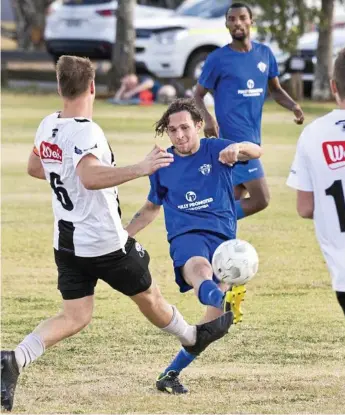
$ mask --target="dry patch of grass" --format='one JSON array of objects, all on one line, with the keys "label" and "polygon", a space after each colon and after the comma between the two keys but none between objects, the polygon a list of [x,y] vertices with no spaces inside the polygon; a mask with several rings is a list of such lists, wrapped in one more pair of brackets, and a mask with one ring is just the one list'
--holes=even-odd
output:
[{"label": "dry patch of grass", "polygon": [[[231,328],[229,335],[210,348],[182,374],[182,380],[191,389],[188,395],[180,397],[159,394],[154,387],[155,377],[167,364],[179,348],[178,343],[146,322],[130,300],[113,291],[101,281],[97,287],[94,319],[86,330],[53,348],[21,375],[16,395],[14,413],[190,413],[275,413],[343,413],[345,390],[345,341],[344,318],[331,290],[329,277],[314,235],[312,223],[299,219],[295,212],[295,194],[284,185],[301,128],[287,122],[289,115],[268,103],[264,118],[264,162],[272,195],[271,206],[262,213],[239,222],[238,236],[256,245],[261,260],[259,274],[248,286],[243,324]],[[40,321],[58,312],[60,308],[60,296],[56,286],[56,271],[52,253],[52,217],[49,184],[28,177],[25,171],[27,158],[33,144],[35,129],[41,118],[59,107],[58,98],[51,96],[13,95],[5,92],[3,96],[2,196],[2,346],[12,348]],[[152,124],[161,114],[163,107],[140,108],[116,108],[100,102],[96,104],[95,117],[106,131],[120,166],[138,160],[153,146]],[[162,215],[137,237],[151,254],[151,270],[166,297],[192,322],[197,322],[203,310],[191,292],[180,296],[173,280]],[[124,222],[128,221],[145,200],[148,192],[148,179],[143,179],[120,186],[120,197],[124,214]],[[307,119],[320,115],[320,107],[313,104]],[[284,129],[279,129],[279,123],[284,123]]]}]

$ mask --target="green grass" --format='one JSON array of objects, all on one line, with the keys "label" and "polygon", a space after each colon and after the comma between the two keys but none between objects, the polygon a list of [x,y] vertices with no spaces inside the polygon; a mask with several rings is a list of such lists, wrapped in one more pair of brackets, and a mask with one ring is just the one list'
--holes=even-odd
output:
[{"label": "green grass", "polygon": [[[51,349],[21,375],[16,394],[15,411],[22,413],[303,413],[343,413],[345,390],[345,342],[344,317],[331,289],[329,275],[315,238],[312,223],[298,218],[295,209],[295,196],[285,183],[301,127],[294,125],[291,114],[270,102],[266,105],[263,119],[264,163],[273,199],[268,210],[240,222],[238,236],[254,244],[260,255],[260,270],[256,278],[248,284],[247,297],[244,306],[245,316],[242,324],[232,328],[229,335],[210,348],[183,373],[182,379],[192,392],[186,396],[178,397],[158,393],[154,386],[155,376],[165,367],[179,347],[177,342],[145,321],[130,300],[113,291],[102,282],[97,285],[94,318],[89,327],[79,334]],[[35,130],[41,118],[60,107],[56,96],[15,94],[5,91],[2,96],[2,346],[11,349],[42,320],[58,312],[61,304],[60,295],[56,287],[56,271],[52,253],[52,216],[49,185],[26,176],[26,163],[33,144]],[[161,113],[164,107],[118,108],[97,101],[94,118],[103,127],[112,146],[119,166],[139,160],[150,150],[155,141],[152,126]],[[191,292],[180,296],[173,280],[173,274],[162,215],[137,237],[149,251],[152,259],[151,270],[167,299],[176,305],[189,321],[197,322],[203,310]],[[148,179],[141,179],[119,187],[125,222],[128,221],[145,200],[148,190]],[[331,109],[332,105],[305,103],[307,123]],[[159,144],[169,144],[165,137]]]}]

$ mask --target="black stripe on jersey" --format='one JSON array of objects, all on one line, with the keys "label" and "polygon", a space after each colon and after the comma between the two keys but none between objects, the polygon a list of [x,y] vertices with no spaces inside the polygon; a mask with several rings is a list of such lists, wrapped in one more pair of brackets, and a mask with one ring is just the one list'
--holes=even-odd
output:
[{"label": "black stripe on jersey", "polygon": [[343,130],[345,130],[345,120],[340,120],[336,122],[335,125],[342,125]]},{"label": "black stripe on jersey", "polygon": [[75,228],[73,223],[71,222],[66,221],[62,220],[59,220],[58,224],[59,234],[58,246],[58,250],[67,251],[74,253],[75,253],[75,249],[73,239],[74,232]]},{"label": "black stripe on jersey", "polygon": [[[109,141],[108,144],[111,155],[111,164],[115,167],[116,165],[114,155],[111,147]],[[117,193],[116,198],[118,205],[118,213],[121,219],[122,213],[120,206],[120,203],[119,196]]]},{"label": "black stripe on jersey", "polygon": [[86,119],[85,118],[81,119],[74,118],[75,121],[78,122],[82,123],[85,122],[90,122],[90,120]]},{"label": "black stripe on jersey", "polygon": [[109,142],[108,141],[108,145],[111,155],[111,164],[114,166],[116,166],[114,155],[111,147]]},{"label": "black stripe on jersey", "polygon": [[118,212],[120,219],[122,216],[122,212],[120,206],[120,202],[118,194],[117,194],[116,198],[118,205]]}]

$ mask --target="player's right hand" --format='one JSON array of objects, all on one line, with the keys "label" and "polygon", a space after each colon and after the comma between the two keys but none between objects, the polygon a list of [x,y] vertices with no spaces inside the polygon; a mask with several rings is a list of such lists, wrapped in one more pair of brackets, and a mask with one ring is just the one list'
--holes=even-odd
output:
[{"label": "player's right hand", "polygon": [[156,144],[150,153],[149,153],[141,163],[139,163],[141,170],[143,176],[151,175],[156,171],[161,168],[168,167],[174,160],[173,154],[169,153],[164,149],[157,145]]},{"label": "player's right hand", "polygon": [[214,137],[218,137],[219,133],[219,128],[217,123],[215,119],[211,116],[205,119],[204,133],[206,138]]}]

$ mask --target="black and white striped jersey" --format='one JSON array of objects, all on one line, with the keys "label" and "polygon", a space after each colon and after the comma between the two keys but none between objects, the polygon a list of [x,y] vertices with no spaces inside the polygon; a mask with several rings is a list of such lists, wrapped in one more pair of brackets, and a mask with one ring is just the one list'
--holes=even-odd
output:
[{"label": "black and white striped jersey", "polygon": [[52,188],[52,205],[55,218],[54,233],[54,249],[70,251],[81,257],[92,257],[104,255],[123,248],[127,240],[128,236],[121,223],[118,191],[116,187],[99,190],[88,190],[84,187],[76,173],[76,168],[80,160],[88,154],[94,155],[103,165],[108,166],[114,165],[114,156],[102,130],[93,120],[82,118],[59,118],[59,113],[53,113],[43,119],[38,128],[35,140],[35,152],[40,156],[47,180]]}]

